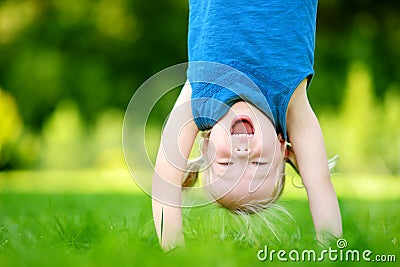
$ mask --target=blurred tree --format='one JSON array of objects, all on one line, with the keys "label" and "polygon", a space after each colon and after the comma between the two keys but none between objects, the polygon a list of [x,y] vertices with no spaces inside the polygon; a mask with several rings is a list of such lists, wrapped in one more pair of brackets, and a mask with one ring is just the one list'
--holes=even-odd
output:
[{"label": "blurred tree", "polygon": [[17,106],[13,97],[8,93],[4,91],[0,87],[0,169],[9,167],[7,165],[9,161],[10,155],[17,139],[18,139],[22,129],[22,123],[19,114]]},{"label": "blurred tree", "polygon": [[86,132],[79,110],[73,101],[64,100],[58,104],[55,111],[46,121],[43,128],[43,142],[39,162],[41,168],[60,169],[75,169],[86,168],[90,166],[92,145],[87,142],[88,138]]},{"label": "blurred tree", "polygon": [[[147,78],[159,70],[171,65],[186,61],[187,0],[146,1],[132,0],[73,0],[69,1],[55,0],[50,1],[22,0],[20,1],[0,1],[0,84],[16,98],[24,122],[38,130],[45,119],[54,109],[58,101],[64,98],[74,99],[78,103],[85,119],[93,121],[97,112],[107,107],[125,108],[134,90]],[[319,2],[316,59],[317,74],[314,81],[311,97],[318,111],[327,106],[333,108],[337,107],[341,101],[347,75],[347,71],[353,60],[362,60],[369,65],[376,94],[382,100],[389,85],[393,83],[399,84],[400,70],[398,64],[400,57],[398,46],[400,42],[400,2],[392,0],[376,1],[360,1],[331,0]]]},{"label": "blurred tree", "polygon": [[[71,0],[67,1],[61,0],[19,0],[15,1],[0,1],[0,86],[15,100],[24,129],[16,149],[18,155],[10,166],[19,167],[40,162],[43,166],[52,161],[37,156],[41,144],[53,144],[50,130],[60,127],[55,118],[64,118],[59,114],[78,114],[82,138],[87,138],[89,127],[97,127],[98,118],[108,110],[124,110],[136,88],[149,77],[161,69],[187,60],[186,43],[188,15],[188,0]],[[377,116],[387,114],[398,105],[398,101],[389,97],[399,95],[400,81],[400,48],[400,1],[392,0],[373,1],[369,0],[319,0],[315,65],[316,73],[310,92],[311,102],[318,113],[341,114],[346,88],[355,88],[358,84],[350,86],[349,77],[356,81],[353,62],[362,62],[367,74],[372,104],[383,107],[384,111],[375,110]],[[151,122],[160,125],[167,114],[158,111],[168,110],[174,97],[168,97],[158,105]],[[387,121],[385,126],[390,134],[387,138],[398,142],[397,120],[390,117],[393,121]],[[388,153],[384,161],[394,170],[398,170],[397,152]],[[65,99],[71,100],[73,108],[62,108]],[[374,153],[373,148],[363,147],[361,153]],[[352,91],[358,94],[364,93],[360,89]],[[106,161],[99,155],[101,164]],[[92,161],[88,159],[84,165]],[[362,131],[356,130],[361,136]]]},{"label": "blurred tree", "polygon": [[395,0],[374,1],[370,0],[331,0],[327,1],[319,1],[317,24],[317,37],[315,62],[316,75],[312,85],[310,96],[317,110],[322,110],[326,108],[337,110],[343,97],[347,77],[347,73],[353,62],[361,60],[367,64],[372,76],[372,86],[376,95],[381,101],[389,86],[394,83],[400,85],[400,69],[399,65],[400,53],[398,46],[400,42],[400,2]]},{"label": "blurred tree", "polygon": [[147,78],[157,71],[174,64],[186,61],[187,4],[184,0],[161,1],[150,0],[146,1],[108,0],[63,1],[59,0],[48,1],[22,0],[20,1],[0,1],[0,84],[16,98],[23,120],[32,127],[39,130],[45,120],[54,110],[58,102],[64,98],[74,99],[78,104],[85,119],[94,122],[97,113],[108,107],[117,107],[124,110],[135,89]]}]

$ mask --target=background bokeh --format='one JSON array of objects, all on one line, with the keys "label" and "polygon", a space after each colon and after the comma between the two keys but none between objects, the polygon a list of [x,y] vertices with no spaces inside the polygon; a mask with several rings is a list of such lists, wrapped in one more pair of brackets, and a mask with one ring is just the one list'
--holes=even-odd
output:
[{"label": "background bokeh", "polygon": [[[164,68],[187,60],[186,41],[188,14],[188,4],[186,0],[111,0],[0,0],[0,170],[27,169],[32,170],[117,169],[126,168],[123,157],[121,139],[124,112],[134,91],[149,77]],[[339,172],[349,174],[371,173],[380,177],[396,176],[400,174],[400,2],[393,0],[374,1],[370,0],[326,0],[319,3],[315,63],[316,74],[309,93],[312,104],[320,119],[323,128],[329,155],[340,154]],[[156,148],[162,122],[173,102],[170,97],[158,105],[159,112],[153,112],[150,128],[153,134],[148,141],[150,147]]]},{"label": "background bokeh", "polygon": [[[125,164],[122,147],[122,127],[125,110],[136,89],[147,79],[164,68],[187,61],[187,42],[188,0],[0,0],[0,266],[97,266],[163,266],[265,266],[268,262],[258,262],[256,252],[265,245],[272,249],[310,249],[316,247],[306,191],[292,169],[288,167],[285,191],[279,203],[291,214],[293,221],[272,208],[265,212],[272,223],[257,223],[258,215],[251,218],[233,216],[226,211],[212,205],[184,210],[183,222],[187,248],[167,254],[160,250],[151,215],[151,200],[134,183]],[[400,255],[400,220],[398,215],[400,195],[400,0],[319,0],[315,65],[316,74],[309,90],[309,97],[322,126],[329,156],[340,155],[340,160],[332,178],[341,208],[344,236],[351,249],[368,249],[377,254],[396,255],[398,261],[384,266],[398,266]],[[154,160],[158,146],[161,128],[179,90],[175,89],[165,95],[152,110],[146,130],[146,143],[150,158]],[[150,178],[153,170],[142,169],[135,172],[139,177]],[[281,241],[271,233],[270,226],[277,227]],[[339,262],[344,266],[359,266],[359,262]],[[298,262],[297,266],[309,266],[309,262]],[[271,265],[288,266],[274,260]],[[324,266],[337,266],[337,262],[328,262]]]}]

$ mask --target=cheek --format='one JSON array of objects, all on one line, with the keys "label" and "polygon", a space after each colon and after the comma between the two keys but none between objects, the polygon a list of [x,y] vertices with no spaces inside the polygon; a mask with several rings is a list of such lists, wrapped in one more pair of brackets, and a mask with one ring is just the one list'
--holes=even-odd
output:
[{"label": "cheek", "polygon": [[277,165],[281,165],[284,160],[285,156],[285,148],[284,144],[283,144],[278,141],[276,141],[275,146],[275,160]]},{"label": "cheek", "polygon": [[280,143],[276,137],[277,136],[273,136],[270,138],[265,138],[265,136],[263,136],[263,138],[258,140],[260,143],[260,148],[262,155],[262,156],[267,158],[271,161],[273,160],[275,163],[278,159],[278,161],[283,160],[284,156],[284,146]]},{"label": "cheek", "polygon": [[211,131],[210,138],[219,138],[223,137],[227,138],[230,134],[227,128],[221,123],[217,123],[212,129]]},{"label": "cheek", "polygon": [[230,149],[231,143],[230,138],[230,134],[227,133],[226,130],[221,127],[216,127],[219,125],[215,125],[210,135],[209,142],[208,146],[209,148],[207,152],[208,156],[214,157],[210,154],[211,151],[211,154],[216,155],[220,157],[225,157],[230,154]]}]

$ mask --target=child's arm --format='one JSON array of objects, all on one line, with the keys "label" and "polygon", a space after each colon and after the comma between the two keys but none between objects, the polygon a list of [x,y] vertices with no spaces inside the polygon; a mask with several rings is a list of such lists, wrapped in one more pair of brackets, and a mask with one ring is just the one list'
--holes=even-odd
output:
[{"label": "child's arm", "polygon": [[342,236],[342,225],[339,207],[336,195],[330,179],[330,175],[322,132],[318,121],[308,101],[306,90],[306,81],[303,81],[297,89],[291,98],[287,114],[288,133],[297,161],[302,180],[307,192],[311,212],[318,241],[324,242],[324,232],[337,237]]},{"label": "child's arm", "polygon": [[156,230],[161,246],[164,250],[168,250],[180,245],[184,245],[184,239],[182,231],[181,190],[182,178],[193,143],[198,132],[198,129],[193,120],[192,112],[190,103],[191,95],[191,88],[188,81],[183,88],[168,119],[163,132],[155,166],[155,171],[152,183],[152,195],[153,199],[152,203],[153,215]]}]

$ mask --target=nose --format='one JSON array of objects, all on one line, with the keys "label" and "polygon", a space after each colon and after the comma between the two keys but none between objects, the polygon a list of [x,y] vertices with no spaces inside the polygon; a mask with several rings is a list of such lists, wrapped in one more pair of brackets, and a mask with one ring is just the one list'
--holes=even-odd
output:
[{"label": "nose", "polygon": [[249,144],[243,143],[241,144],[237,144],[239,145],[234,146],[234,153],[239,157],[248,157],[249,154],[251,150],[250,149],[248,145]]}]

